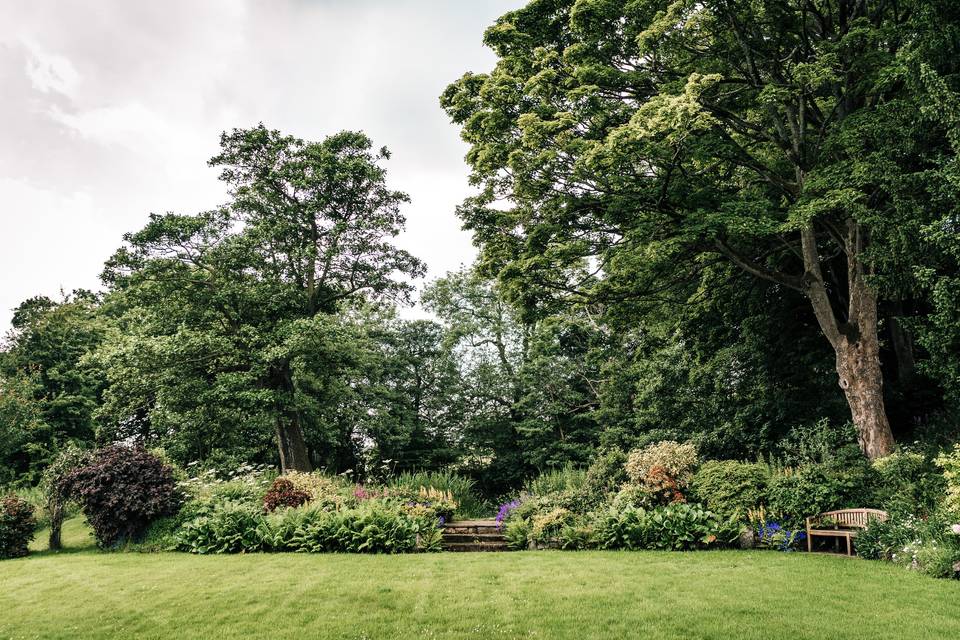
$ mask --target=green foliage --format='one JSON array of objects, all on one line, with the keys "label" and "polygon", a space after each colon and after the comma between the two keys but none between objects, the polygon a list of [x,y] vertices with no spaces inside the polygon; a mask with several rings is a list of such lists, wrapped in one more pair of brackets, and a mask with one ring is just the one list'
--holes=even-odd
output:
[{"label": "green foliage", "polygon": [[734,544],[738,540],[742,526],[737,521],[724,519],[698,505],[684,504],[674,504],[649,510],[629,507],[622,510],[612,510],[600,516],[595,524],[597,540],[602,549],[644,549],[683,550],[717,548]]},{"label": "green foliage", "polygon": [[702,465],[693,477],[692,488],[694,495],[710,510],[724,517],[734,516],[744,520],[748,511],[766,503],[766,491],[770,476],[769,468],[761,463],[749,463],[733,461],[708,461]]},{"label": "green foliage", "polygon": [[619,449],[606,449],[598,453],[586,471],[583,487],[584,491],[590,494],[604,497],[616,492],[620,486],[627,482],[628,478],[625,467],[627,460],[627,455]]},{"label": "green foliage", "polygon": [[28,545],[35,535],[36,521],[34,514],[34,506],[14,495],[7,495],[0,500],[0,559],[21,557],[28,555]]},{"label": "green foliage", "polygon": [[866,528],[857,535],[856,542],[856,550],[858,555],[867,559],[884,560],[893,560],[895,556],[902,554],[904,548],[913,542],[928,538],[932,532],[930,523],[913,515],[895,514],[886,520],[872,519]]},{"label": "green foliage", "polygon": [[873,490],[875,486],[875,474],[867,461],[859,456],[847,460],[839,459],[830,462],[805,465],[796,469],[788,469],[775,473],[769,482],[767,507],[772,516],[777,517],[786,528],[798,528],[802,526],[805,518],[828,511],[846,508],[877,508],[878,502]]},{"label": "green foliage", "polygon": [[529,541],[538,544],[546,544],[556,539],[559,535],[561,530],[574,523],[575,514],[566,508],[558,507],[548,511],[534,515],[531,519],[531,524],[529,536]]},{"label": "green foliage", "polygon": [[820,419],[813,423],[794,426],[775,445],[776,460],[780,466],[801,466],[806,464],[826,462],[837,459],[857,459],[859,451],[856,442],[856,432],[852,424],[848,423],[837,425],[826,419]]},{"label": "green foliage", "polygon": [[25,301],[14,310],[12,329],[0,354],[0,424],[5,425],[0,431],[0,483],[11,481],[3,475],[13,471],[21,482],[36,484],[43,470],[61,448],[69,444],[90,445],[94,438],[94,412],[101,399],[103,380],[101,373],[87,363],[87,358],[103,341],[107,329],[99,313],[99,297],[86,291],[76,291],[57,302],[45,297],[35,297]]},{"label": "green foliage", "polygon": [[946,480],[929,458],[919,453],[899,452],[873,461],[872,466],[876,474],[875,499],[882,509],[892,513],[907,513],[921,515],[927,515],[933,512],[941,505],[946,488]]},{"label": "green foliage", "polygon": [[421,487],[449,493],[456,504],[456,513],[458,518],[467,519],[481,517],[488,515],[491,507],[477,496],[475,489],[476,483],[472,478],[448,470],[439,471],[404,472],[391,478],[387,486],[392,490],[403,490],[411,494],[411,498],[419,497]]},{"label": "green foliage", "polygon": [[960,444],[956,444],[952,451],[944,453],[936,459],[936,464],[943,470],[943,474],[947,484],[947,500],[946,507],[960,519]]},{"label": "green foliage", "polygon": [[253,552],[263,549],[263,536],[260,528],[264,521],[262,510],[256,506],[242,502],[222,501],[213,506],[209,512],[183,524],[178,534],[178,546],[183,550],[199,554]]},{"label": "green foliage", "polygon": [[[695,439],[705,453],[731,458],[759,453],[788,426],[822,416],[834,417],[843,397],[827,372],[834,364],[830,351],[852,338],[845,325],[857,326],[856,342],[876,348],[898,318],[936,308],[927,343],[950,387],[955,388],[956,316],[956,221],[958,213],[956,83],[960,24],[954,2],[928,2],[807,4],[777,0],[765,3],[531,2],[500,17],[484,34],[498,61],[488,73],[467,73],[442,92],[441,105],[461,128],[478,193],[458,210],[481,250],[480,265],[530,317],[547,317],[570,305],[593,305],[634,336],[663,335],[652,360],[636,356],[609,366],[622,383],[609,390],[618,433],[606,443],[630,446],[657,439]],[[912,372],[909,339],[881,352],[898,393],[924,397],[926,384],[908,384]],[[906,432],[912,419],[927,420],[929,411],[918,407],[908,415],[890,412]],[[702,324],[683,317],[709,307]],[[879,394],[879,374],[861,380]],[[889,317],[888,327],[876,323],[878,313]],[[892,40],[912,46],[889,47]]]},{"label": "green foliage", "polygon": [[566,491],[575,491],[585,488],[586,476],[586,471],[575,467],[570,463],[561,468],[548,470],[536,476],[525,485],[524,491],[535,496],[545,496]]},{"label": "green foliage", "polygon": [[520,518],[512,518],[504,524],[503,534],[509,549],[516,551],[524,550],[528,548],[532,525],[528,519]]}]

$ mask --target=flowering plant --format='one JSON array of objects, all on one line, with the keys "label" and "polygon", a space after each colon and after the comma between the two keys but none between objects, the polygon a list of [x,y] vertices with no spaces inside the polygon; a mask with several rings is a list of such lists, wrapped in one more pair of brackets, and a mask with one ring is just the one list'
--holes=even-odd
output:
[{"label": "flowering plant", "polygon": [[794,530],[783,528],[778,522],[770,522],[763,524],[757,528],[757,540],[759,545],[785,552],[795,551],[794,545],[806,538],[806,532],[801,530]]},{"label": "flowering plant", "polygon": [[497,528],[498,530],[502,528],[504,521],[512,511],[521,505],[521,502],[518,498],[513,500],[499,505],[498,512],[496,518]]}]

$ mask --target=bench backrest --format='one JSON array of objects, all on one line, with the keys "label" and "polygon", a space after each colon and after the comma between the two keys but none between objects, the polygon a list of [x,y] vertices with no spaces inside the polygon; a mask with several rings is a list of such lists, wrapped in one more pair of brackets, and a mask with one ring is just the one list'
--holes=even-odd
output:
[{"label": "bench backrest", "polygon": [[816,522],[826,518],[833,520],[838,526],[849,528],[866,528],[871,520],[877,520],[884,521],[888,518],[888,514],[884,511],[875,509],[862,508],[864,509],[847,509],[825,512],[816,517]]}]

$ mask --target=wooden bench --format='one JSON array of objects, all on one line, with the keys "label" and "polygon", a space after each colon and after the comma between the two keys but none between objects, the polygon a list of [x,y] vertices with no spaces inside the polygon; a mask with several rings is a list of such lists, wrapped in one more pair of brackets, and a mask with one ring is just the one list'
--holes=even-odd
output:
[{"label": "wooden bench", "polygon": [[[846,542],[847,556],[852,555],[852,538],[856,537],[859,530],[866,528],[872,519],[884,521],[889,517],[886,512],[875,509],[861,508],[863,509],[847,509],[831,511],[814,516],[806,518],[806,527],[808,551],[812,551],[812,540],[813,536],[822,537],[844,538]],[[833,528],[813,528],[826,524],[822,521],[829,518]]]}]

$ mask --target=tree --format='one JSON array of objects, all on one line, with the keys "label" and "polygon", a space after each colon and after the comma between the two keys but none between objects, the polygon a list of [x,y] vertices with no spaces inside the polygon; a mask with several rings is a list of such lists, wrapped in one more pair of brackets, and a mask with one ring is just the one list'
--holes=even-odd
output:
[{"label": "tree", "polygon": [[[884,404],[879,335],[881,303],[913,285],[909,260],[920,230],[936,210],[956,211],[960,199],[946,172],[954,153],[944,119],[929,107],[936,93],[950,93],[957,85],[960,6],[950,1],[781,0],[759,3],[746,0],[644,0],[626,3],[603,0],[537,0],[500,18],[484,38],[500,58],[491,74],[468,74],[445,90],[441,104],[462,127],[475,182],[485,188],[459,212],[481,246],[484,268],[500,276],[512,298],[531,308],[559,300],[603,301],[611,305],[663,297],[700,279],[704,269],[722,258],[754,277],[802,294],[835,356],[835,368],[865,454],[871,458],[889,454],[895,442]],[[490,206],[507,198],[511,207]]]},{"label": "tree", "polygon": [[0,353],[0,427],[0,457],[18,473],[26,473],[34,480],[54,455],[68,443],[89,447],[95,436],[94,411],[99,403],[103,387],[99,372],[86,365],[86,357],[97,349],[104,337],[105,328],[100,314],[98,297],[86,291],[76,291],[57,301],[41,296],[28,299],[15,309],[4,351]]},{"label": "tree", "polygon": [[[264,421],[272,422],[282,469],[310,470],[313,465],[305,436],[304,413],[311,401],[298,386],[299,371],[307,382],[316,368],[335,364],[339,345],[324,340],[337,336],[337,321],[331,318],[341,305],[357,299],[405,299],[412,286],[397,276],[417,277],[423,273],[423,263],[391,243],[405,223],[399,207],[409,199],[404,193],[388,189],[381,161],[390,157],[386,149],[373,153],[371,140],[361,133],[341,132],[318,142],[307,142],[260,126],[247,130],[236,129],[221,136],[221,152],[209,164],[222,168],[221,179],[229,185],[232,201],[224,208],[194,216],[154,215],[143,231],[126,235],[127,244],[108,262],[103,279],[112,286],[127,331],[140,339],[116,352],[110,415],[117,425],[159,420],[185,428],[246,423],[259,432]],[[119,371],[150,347],[167,367],[154,369],[163,379],[147,385]],[[168,394],[158,403],[157,393]]]}]

